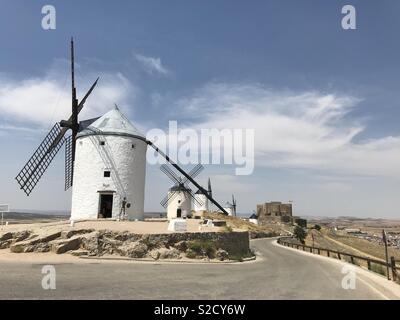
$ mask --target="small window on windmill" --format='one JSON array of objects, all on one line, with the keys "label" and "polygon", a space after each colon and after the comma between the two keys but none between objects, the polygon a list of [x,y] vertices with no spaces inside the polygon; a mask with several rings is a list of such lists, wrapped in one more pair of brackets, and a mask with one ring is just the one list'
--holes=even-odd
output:
[{"label": "small window on windmill", "polygon": [[132,144],[132,149],[135,149],[136,145],[134,144]]},{"label": "small window on windmill", "polygon": [[104,177],[110,177],[111,173],[109,170],[105,170],[104,173]]},{"label": "small window on windmill", "polygon": [[105,145],[105,141],[100,141],[100,145],[103,146]]}]

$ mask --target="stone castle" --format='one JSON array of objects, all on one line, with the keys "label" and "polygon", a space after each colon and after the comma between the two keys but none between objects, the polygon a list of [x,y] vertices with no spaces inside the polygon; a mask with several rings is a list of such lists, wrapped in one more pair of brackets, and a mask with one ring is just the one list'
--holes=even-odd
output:
[{"label": "stone castle", "polygon": [[272,221],[281,222],[291,222],[293,218],[292,211],[292,203],[272,202],[267,202],[269,203],[258,204],[256,213],[257,215],[258,223],[261,225]]}]

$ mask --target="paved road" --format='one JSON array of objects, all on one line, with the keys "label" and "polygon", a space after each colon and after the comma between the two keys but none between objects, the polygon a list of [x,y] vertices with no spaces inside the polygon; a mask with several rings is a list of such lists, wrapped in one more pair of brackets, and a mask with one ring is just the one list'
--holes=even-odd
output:
[{"label": "paved road", "polygon": [[88,299],[382,299],[382,296],[363,281],[357,281],[355,290],[346,290],[341,288],[342,274],[340,265],[274,245],[270,239],[252,240],[252,246],[262,257],[262,261],[239,264],[214,265],[206,264],[168,264],[146,263],[106,263],[62,264],[56,265],[57,279],[57,290],[43,290],[41,286],[41,265],[5,263],[0,265],[0,299],[35,299],[39,298]]}]

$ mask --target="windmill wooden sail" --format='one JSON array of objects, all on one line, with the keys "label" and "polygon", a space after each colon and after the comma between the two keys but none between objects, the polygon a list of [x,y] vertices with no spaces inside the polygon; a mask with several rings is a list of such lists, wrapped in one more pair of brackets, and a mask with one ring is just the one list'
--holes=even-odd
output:
[{"label": "windmill wooden sail", "polygon": [[[87,99],[97,84],[98,78],[93,84],[80,102],[76,97],[76,93],[74,71],[74,42],[71,38],[71,69],[72,91],[72,113],[68,120],[62,120],[54,125],[28,161],[15,178],[23,191],[29,196],[65,142],[65,191],[73,185],[73,171],[75,156],[75,142],[79,127],[78,115]],[[68,130],[72,132],[70,136],[66,138],[65,136]]]}]

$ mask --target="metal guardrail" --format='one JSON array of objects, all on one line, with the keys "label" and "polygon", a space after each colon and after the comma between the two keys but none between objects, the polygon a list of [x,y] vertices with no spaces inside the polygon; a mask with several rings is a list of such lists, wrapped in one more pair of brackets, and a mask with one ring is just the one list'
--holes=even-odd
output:
[{"label": "metal guardrail", "polygon": [[339,260],[342,260],[342,257],[346,256],[350,258],[350,263],[355,264],[356,260],[366,261],[368,270],[373,271],[372,264],[377,264],[382,266],[386,269],[388,267],[391,271],[392,280],[396,282],[399,278],[398,274],[400,269],[400,264],[398,267],[395,262],[400,262],[395,260],[394,257],[390,257],[390,262],[387,264],[385,261],[372,258],[355,255],[340,251],[318,247],[314,247],[287,241],[289,239],[294,239],[287,237],[282,237],[278,238],[277,242],[281,245],[305,251],[307,250],[311,253],[320,255],[324,252],[326,252],[327,257],[334,257],[331,255],[336,255]]}]

